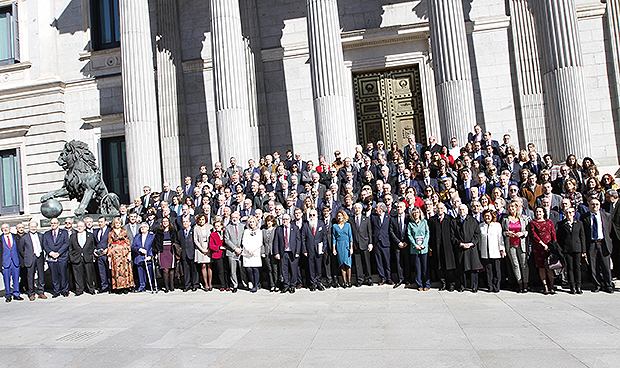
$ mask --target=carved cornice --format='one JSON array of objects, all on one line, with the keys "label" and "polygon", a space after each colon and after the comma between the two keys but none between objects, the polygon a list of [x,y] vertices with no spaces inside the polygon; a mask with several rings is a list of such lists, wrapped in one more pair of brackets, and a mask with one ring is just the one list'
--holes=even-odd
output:
[{"label": "carved cornice", "polygon": [[6,138],[24,137],[28,132],[29,131],[31,126],[29,125],[20,125],[16,126],[12,126],[3,128],[0,128],[0,135],[3,139]]}]

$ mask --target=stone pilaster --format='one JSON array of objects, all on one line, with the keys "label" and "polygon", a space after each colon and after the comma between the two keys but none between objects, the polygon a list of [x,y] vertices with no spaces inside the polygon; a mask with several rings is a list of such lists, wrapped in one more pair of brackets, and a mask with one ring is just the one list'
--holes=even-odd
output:
[{"label": "stone pilaster", "polygon": [[476,123],[476,116],[470,62],[463,10],[463,4],[461,0],[428,0],[430,35],[440,125],[443,143],[447,143],[453,137],[457,137],[459,144],[465,145],[468,133]]},{"label": "stone pilaster", "polygon": [[620,108],[620,0],[607,0],[607,16],[610,35],[610,40],[613,59],[615,77],[616,101],[616,108]]},{"label": "stone pilaster", "polygon": [[211,34],[216,113],[218,131],[220,160],[226,164],[231,156],[235,156],[239,165],[246,166],[249,158],[258,159],[258,151],[254,141],[256,133],[250,117],[248,90],[248,73],[246,65],[246,54],[240,15],[239,0],[211,0]]},{"label": "stone pilaster", "polygon": [[343,157],[353,154],[357,139],[356,127],[350,112],[350,103],[346,89],[351,87],[347,83],[340,32],[338,9],[336,0],[306,0],[307,10],[307,21],[311,74],[314,103],[315,118],[319,155],[324,155],[330,163],[335,151],[339,150],[343,153]]},{"label": "stone pilaster", "polygon": [[540,63],[535,26],[535,19],[527,0],[510,0],[509,4],[511,24],[512,44],[514,52],[516,73],[517,77],[519,94],[519,109],[521,121],[520,132],[523,139],[522,144],[534,143],[539,152],[548,152],[547,141],[547,132],[545,124],[545,113],[544,98],[540,67]]},{"label": "stone pilaster", "polygon": [[574,0],[539,0],[531,3],[536,3],[535,8],[542,60],[542,77],[548,116],[549,132],[551,133],[552,151],[556,159],[563,160],[571,153],[580,158],[591,155],[591,145],[586,94],[585,89],[582,53],[580,45],[578,25]]},{"label": "stone pilaster", "polygon": [[183,78],[177,0],[157,0],[157,25],[158,29],[157,46],[157,76],[160,132],[163,170],[163,179],[175,187],[183,184],[184,176],[190,175],[189,149]]},{"label": "stone pilaster", "polygon": [[158,129],[157,111],[152,48],[148,0],[119,0],[122,71],[122,83],[126,146],[130,196],[134,198],[142,194],[142,187],[147,184],[155,190],[160,190],[162,181],[161,170],[161,160]]}]

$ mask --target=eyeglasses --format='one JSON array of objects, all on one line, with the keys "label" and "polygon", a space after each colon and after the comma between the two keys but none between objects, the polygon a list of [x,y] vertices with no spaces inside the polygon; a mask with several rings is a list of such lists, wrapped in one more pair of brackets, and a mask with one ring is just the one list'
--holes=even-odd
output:
[{"label": "eyeglasses", "polygon": [[514,188],[513,189],[509,189],[510,192],[515,192],[519,190]]},{"label": "eyeglasses", "polygon": [[318,215],[314,214],[310,214],[309,217],[315,217]]}]

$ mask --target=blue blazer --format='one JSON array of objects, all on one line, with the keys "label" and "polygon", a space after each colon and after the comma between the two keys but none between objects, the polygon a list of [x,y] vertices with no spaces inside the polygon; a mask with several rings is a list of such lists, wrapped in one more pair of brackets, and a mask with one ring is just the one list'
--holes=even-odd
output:
[{"label": "blue blazer", "polygon": [[310,256],[318,255],[318,247],[321,242],[322,244],[322,253],[325,253],[328,245],[327,230],[324,225],[324,221],[318,221],[316,228],[316,234],[314,234],[309,222],[304,222],[302,226],[301,232],[303,252],[304,254],[306,253]]},{"label": "blue blazer", "polygon": [[142,234],[140,233],[134,236],[134,239],[131,247],[135,254],[134,259],[134,264],[139,265],[144,264],[145,256],[141,253],[139,253],[139,249],[142,248],[146,249],[147,253],[146,256],[153,257],[152,248],[153,243],[155,236],[155,234],[149,232],[146,236],[146,240],[143,247],[142,242]]},{"label": "blue blazer", "polygon": [[[290,227],[289,242],[290,251],[295,255],[301,254],[303,249],[302,244],[300,231],[298,227],[291,223]],[[275,231],[274,240],[274,255],[280,255],[285,253],[286,243],[284,235],[284,226],[278,226]]]},{"label": "blue blazer", "polygon": [[60,254],[56,261],[67,262],[68,260],[69,239],[68,232],[64,229],[59,229],[57,237],[54,243],[53,238],[52,230],[45,231],[43,238],[43,247],[45,251],[47,255],[51,252],[57,252]]},{"label": "blue blazer", "polygon": [[98,240],[99,233],[103,232],[102,231],[101,229],[96,229],[93,234],[95,238],[95,248],[98,249],[104,249],[108,247],[108,240],[111,229],[109,226],[106,226],[105,230],[102,234],[100,240]]},{"label": "blue blazer", "polygon": [[1,268],[9,268],[12,262],[15,267],[20,267],[18,248],[15,238],[11,233],[10,235],[12,248],[9,248],[5,240],[5,236],[1,234],[2,238],[2,247],[0,247],[0,258],[2,261]]},{"label": "blue blazer", "polygon": [[375,214],[371,215],[371,220],[373,239],[372,243],[376,246],[381,246],[385,248],[390,248],[390,222],[391,216],[385,212],[383,221],[381,224],[381,219],[379,215]]}]

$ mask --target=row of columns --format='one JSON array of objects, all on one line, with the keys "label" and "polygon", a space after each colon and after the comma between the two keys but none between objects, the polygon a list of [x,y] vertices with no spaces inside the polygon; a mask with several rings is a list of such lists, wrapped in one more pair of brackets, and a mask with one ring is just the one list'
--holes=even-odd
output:
[{"label": "row of columns", "polygon": [[[543,140],[544,121],[540,113],[541,81],[545,92],[553,153],[563,158],[570,152],[582,157],[590,154],[590,145],[583,68],[574,0],[509,0],[513,21],[512,28],[521,88],[519,96],[523,106],[530,106],[537,111],[525,115],[524,126],[532,140]],[[243,36],[239,0],[210,0],[212,54],[219,153],[221,160],[233,156],[243,163],[259,155],[256,110],[256,83],[247,64],[255,59],[248,56],[247,41]],[[152,56],[148,0],[120,0],[122,74],[130,195],[135,196],[141,192],[141,183],[161,183],[161,162],[153,157],[160,157],[155,86],[152,70]],[[316,127],[319,154],[331,157],[334,151],[352,149],[356,142],[356,127],[348,112],[351,102],[348,97],[348,85],[341,40],[337,0],[306,0],[310,63]],[[441,133],[445,141],[454,136],[465,143],[467,133],[476,122],[470,59],[463,11],[462,0],[428,0],[430,35]],[[183,95],[179,59],[180,53],[176,20],[176,0],[158,0],[158,20],[169,37],[159,40],[166,52],[158,55],[161,140],[165,157],[171,151],[180,152],[186,133],[180,127],[185,126],[183,111],[178,110]],[[184,157],[168,157],[164,178],[177,181],[179,175],[167,166],[177,167],[188,154],[180,154]],[[541,69],[537,65],[538,59],[527,55],[538,50],[538,42],[542,51]],[[536,14],[536,33],[531,23],[532,13]]]}]

